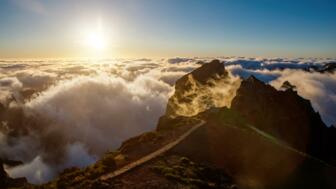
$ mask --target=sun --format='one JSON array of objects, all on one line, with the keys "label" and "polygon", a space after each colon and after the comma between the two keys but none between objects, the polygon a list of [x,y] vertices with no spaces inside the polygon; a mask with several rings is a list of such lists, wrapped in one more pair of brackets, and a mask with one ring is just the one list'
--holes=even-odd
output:
[{"label": "sun", "polygon": [[76,29],[73,33],[75,39],[75,43],[78,48],[78,55],[80,56],[94,58],[101,58],[113,56],[115,52],[115,48],[117,43],[117,39],[115,35],[115,25],[112,29],[111,23],[105,22],[104,24],[102,20],[103,19],[99,18],[95,21],[91,20],[82,21],[77,24]]},{"label": "sun", "polygon": [[83,47],[91,53],[98,53],[105,51],[107,47],[108,43],[108,37],[109,39],[111,34],[107,35],[106,27],[104,26],[101,18],[100,17],[97,21],[90,24],[86,24],[82,27],[78,27],[81,28],[80,33],[80,40]]},{"label": "sun", "polygon": [[104,50],[106,47],[106,39],[103,34],[102,32],[98,31],[94,31],[86,34],[84,38],[84,44],[88,47],[92,49],[99,50]]}]

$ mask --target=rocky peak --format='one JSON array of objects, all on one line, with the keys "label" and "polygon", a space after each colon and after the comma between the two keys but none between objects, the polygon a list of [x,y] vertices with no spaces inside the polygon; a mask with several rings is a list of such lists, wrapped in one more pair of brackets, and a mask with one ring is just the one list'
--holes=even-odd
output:
[{"label": "rocky peak", "polygon": [[280,89],[285,90],[283,91],[290,90],[295,90],[296,88],[296,86],[292,85],[289,81],[285,81],[282,85]]},{"label": "rocky peak", "polygon": [[242,82],[240,88],[237,90],[237,94],[232,101],[231,108],[240,113],[252,124],[256,127],[280,139],[294,147],[300,150],[311,154],[322,159],[329,160],[334,158],[335,153],[331,153],[330,149],[332,149],[331,144],[335,144],[336,140],[332,137],[336,135],[336,129],[330,129],[324,124],[318,112],[315,112],[309,100],[307,100],[298,95],[296,91],[291,90],[296,87],[288,82],[283,83],[287,90],[283,91],[279,91],[269,85],[265,84],[252,76]]},{"label": "rocky peak", "polygon": [[[253,76],[252,76],[247,79],[242,81],[240,88],[237,91],[237,96],[233,99],[231,108],[240,112],[247,117],[254,123],[265,130],[277,133],[280,128],[275,129],[276,126],[287,128],[286,124],[291,125],[295,123],[307,124],[310,123],[311,119],[315,120],[319,119],[319,123],[324,126],[324,124],[321,120],[318,115],[313,109],[309,101],[301,97],[295,92],[291,90],[281,91],[276,90],[275,88],[257,79]],[[287,86],[295,87],[288,82],[283,84]]]},{"label": "rocky peak", "polygon": [[12,162],[17,162],[15,161],[8,161],[10,160],[5,161],[1,159],[0,160],[0,188],[23,188],[27,183],[27,182],[26,178],[20,177],[22,178],[16,178],[14,179],[9,177],[5,170],[4,169],[3,164],[7,162],[11,163]]},{"label": "rocky peak", "polygon": [[2,160],[0,158],[0,180],[7,179],[8,177],[8,176],[4,169]]},{"label": "rocky peak", "polygon": [[216,106],[215,99],[220,99],[218,96],[223,94],[215,94],[210,88],[219,87],[218,82],[224,82],[227,77],[228,73],[224,68],[224,64],[218,60],[214,60],[204,64],[190,73],[185,75],[178,80],[175,85],[175,92],[173,96],[169,99],[166,111],[166,115],[174,117],[179,116],[190,116],[195,115],[199,112],[209,108],[210,107]]},{"label": "rocky peak", "polygon": [[263,83],[261,81],[257,79],[254,75],[250,75],[246,80],[243,80],[247,82],[256,83],[256,82],[259,83]]},{"label": "rocky peak", "polygon": [[213,79],[217,79],[226,75],[228,74],[225,70],[223,62],[222,64],[219,60],[212,60],[211,62],[207,63],[203,63],[202,66],[194,70],[190,73],[185,75],[176,81],[175,88],[177,90],[182,90],[189,85],[191,77],[194,81],[204,85],[210,80]]},{"label": "rocky peak", "polygon": [[[196,69],[190,73],[196,81],[200,82],[200,83],[204,84],[210,79],[215,79],[228,73],[225,71],[224,64],[222,63],[218,60],[212,60],[211,62],[203,64],[201,67]],[[181,82],[190,74],[187,74],[177,81],[177,83]]]},{"label": "rocky peak", "polygon": [[[238,109],[245,109],[245,107],[239,107],[241,106],[245,106],[249,104],[260,103],[257,101],[262,101],[264,100],[262,96],[266,97],[266,95],[270,101],[273,97],[274,99],[274,94],[277,94],[277,90],[271,86],[262,82],[252,75],[251,76],[241,82],[241,84],[238,90],[237,91],[236,95],[233,100],[231,106]],[[251,108],[253,107],[248,107]]]}]

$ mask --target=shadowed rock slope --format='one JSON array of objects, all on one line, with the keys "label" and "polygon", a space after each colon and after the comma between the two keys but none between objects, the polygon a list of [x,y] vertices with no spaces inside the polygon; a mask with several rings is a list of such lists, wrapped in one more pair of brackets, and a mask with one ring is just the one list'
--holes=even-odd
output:
[{"label": "shadowed rock slope", "polygon": [[206,125],[195,132],[179,145],[174,148],[171,153],[187,157],[197,162],[207,164],[226,171],[238,186],[240,188],[251,188],[255,189],[268,188],[290,189],[305,188],[323,188],[330,189],[336,187],[334,179],[336,175],[336,171],[335,167],[331,166],[320,160],[310,156],[291,147],[284,143],[280,140],[260,130],[252,125],[241,115],[237,112],[233,110],[225,108],[213,108],[198,115],[201,118],[207,121]]},{"label": "shadowed rock slope", "polygon": [[[0,188],[14,188],[18,187],[27,186],[27,180],[24,178],[16,178],[14,179],[9,177],[5,171],[3,165],[4,161],[0,159]],[[7,161],[10,162],[12,161]]]},{"label": "shadowed rock slope", "polygon": [[[242,82],[235,98],[233,99],[231,108],[239,113],[247,119],[249,123],[281,140],[282,140],[299,150],[310,154],[326,161],[332,162],[335,158],[335,150],[333,150],[336,144],[336,129],[333,127],[328,128],[322,121],[320,116],[312,107],[310,101],[303,98],[294,91],[292,86],[283,91],[279,91],[252,76]],[[285,82],[285,86],[291,86],[290,82]]]},{"label": "shadowed rock slope", "polygon": [[[284,83],[283,91],[279,91],[252,76],[242,81],[231,103],[231,108],[213,108],[209,107],[196,116],[207,121],[206,127],[201,128],[180,145],[174,149],[174,153],[186,156],[198,162],[203,162],[227,171],[234,178],[241,188],[336,188],[335,183],[332,178],[336,176],[333,162],[335,155],[334,147],[336,138],[334,127],[328,128],[322,121],[320,116],[312,107],[310,101],[300,97],[289,82]],[[158,130],[169,128],[170,123],[178,122],[181,117],[171,117],[170,110],[159,119]],[[178,98],[183,100],[185,92],[183,87],[176,87],[175,94],[183,95]],[[211,80],[212,76],[204,75],[200,81]],[[197,72],[205,71],[202,65]],[[206,83],[198,88],[207,87]]]}]

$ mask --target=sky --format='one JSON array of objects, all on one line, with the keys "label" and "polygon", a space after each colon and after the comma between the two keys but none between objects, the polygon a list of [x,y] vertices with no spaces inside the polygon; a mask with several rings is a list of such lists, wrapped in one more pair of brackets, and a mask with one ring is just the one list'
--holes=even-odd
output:
[{"label": "sky", "polygon": [[85,1],[73,0],[1,0],[0,5],[0,58],[40,58],[85,57],[95,56],[104,57],[138,57],[175,57],[179,56],[188,57],[231,56],[273,57],[313,57],[334,58],[336,54],[336,1],[323,0],[217,0],[109,0]]}]

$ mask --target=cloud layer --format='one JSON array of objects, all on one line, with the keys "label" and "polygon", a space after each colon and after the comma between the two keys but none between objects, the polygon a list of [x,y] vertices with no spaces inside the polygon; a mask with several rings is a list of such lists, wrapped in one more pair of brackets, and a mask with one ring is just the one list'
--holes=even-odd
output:
[{"label": "cloud layer", "polygon": [[[26,176],[30,182],[39,183],[47,181],[54,177],[58,172],[67,167],[76,166],[82,167],[94,162],[105,151],[115,149],[125,140],[140,133],[154,129],[158,118],[164,113],[168,99],[173,92],[175,81],[182,76],[200,66],[200,63],[209,61],[214,58],[174,58],[155,60],[146,59],[128,60],[101,60],[97,61],[87,60],[31,60],[27,61],[5,60],[0,61],[0,157],[23,161],[24,165],[7,169],[10,175],[15,177]],[[226,68],[234,79],[238,76],[245,78],[252,75],[278,88],[287,80],[297,86],[298,93],[311,101],[315,110],[320,112],[324,121],[329,125],[336,122],[336,116],[333,112],[336,108],[336,75],[332,73],[309,72],[311,66],[320,67],[324,64],[334,61],[327,59],[270,59],[235,57],[216,57],[226,64]],[[218,97],[224,97],[225,89],[217,87],[215,91]],[[220,98],[215,100],[223,105],[230,105],[229,99],[223,99],[223,104]]]}]

